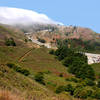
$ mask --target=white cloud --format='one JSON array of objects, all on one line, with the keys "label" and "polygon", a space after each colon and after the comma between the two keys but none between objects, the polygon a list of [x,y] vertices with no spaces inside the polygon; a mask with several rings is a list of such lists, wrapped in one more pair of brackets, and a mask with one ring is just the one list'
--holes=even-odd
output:
[{"label": "white cloud", "polygon": [[32,24],[36,23],[47,24],[59,24],[59,23],[54,21],[49,18],[44,14],[40,14],[31,10],[27,10],[15,8],[4,7],[0,7],[0,23],[7,24],[11,24],[9,25],[16,24]]}]

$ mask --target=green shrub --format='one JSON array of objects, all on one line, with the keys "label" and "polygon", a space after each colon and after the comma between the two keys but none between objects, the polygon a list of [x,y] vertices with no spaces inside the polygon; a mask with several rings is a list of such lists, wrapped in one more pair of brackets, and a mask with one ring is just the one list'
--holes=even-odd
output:
[{"label": "green shrub", "polygon": [[55,51],[53,49],[49,51],[49,54],[55,54]]},{"label": "green shrub", "polygon": [[100,88],[100,78],[98,81],[97,87]]},{"label": "green shrub", "polygon": [[44,39],[38,38],[38,41],[42,43],[46,43],[46,41]]},{"label": "green shrub", "polygon": [[24,69],[15,64],[11,63],[7,63],[7,65],[10,69],[11,68],[17,72],[18,72],[26,76],[30,75],[30,72],[26,69]]},{"label": "green shrub", "polygon": [[86,82],[86,85],[91,86],[92,86],[96,85],[94,81],[89,79],[85,79],[84,81]]},{"label": "green shrub", "polygon": [[61,73],[60,72],[59,77],[63,77],[63,73]]},{"label": "green shrub", "polygon": [[74,87],[70,84],[69,84],[65,86],[65,91],[70,93],[72,96],[74,92]]},{"label": "green shrub", "polygon": [[57,87],[57,88],[55,92],[58,94],[64,91],[65,91],[65,86],[61,86]]},{"label": "green shrub", "polygon": [[30,72],[26,69],[22,69],[20,73],[24,74],[26,76],[30,75]]},{"label": "green shrub", "polygon": [[74,97],[85,99],[89,96],[87,95],[89,95],[87,90],[83,88],[76,88],[74,92]]},{"label": "green shrub", "polygon": [[100,89],[96,89],[93,93],[92,97],[93,95],[93,98],[99,99],[97,100],[100,100]]},{"label": "green shrub", "polygon": [[44,80],[44,76],[42,72],[38,72],[35,76],[35,80],[41,84],[45,85]]},{"label": "green shrub", "polygon": [[71,78],[66,78],[66,81],[71,81],[77,83],[80,81],[76,78],[74,77]]},{"label": "green shrub", "polygon": [[48,70],[43,72],[43,73],[47,74],[51,74],[52,72]]},{"label": "green shrub", "polygon": [[13,38],[9,38],[5,40],[5,45],[8,46],[16,46],[16,44]]},{"label": "green shrub", "polygon": [[48,83],[47,81],[47,84],[52,86],[55,87],[56,87],[56,84],[53,83],[49,81]]},{"label": "green shrub", "polygon": [[7,65],[10,69],[11,68],[15,67],[15,64],[11,63],[7,63]]},{"label": "green shrub", "polygon": [[24,40],[27,44],[28,40],[27,39]]}]

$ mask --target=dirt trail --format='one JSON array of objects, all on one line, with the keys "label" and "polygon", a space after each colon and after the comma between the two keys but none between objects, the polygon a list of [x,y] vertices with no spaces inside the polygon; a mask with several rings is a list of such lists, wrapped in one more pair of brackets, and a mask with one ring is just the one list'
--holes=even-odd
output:
[{"label": "dirt trail", "polygon": [[28,51],[23,55],[19,58],[18,62],[20,62],[31,53],[32,50],[35,50],[33,49],[30,50]]}]

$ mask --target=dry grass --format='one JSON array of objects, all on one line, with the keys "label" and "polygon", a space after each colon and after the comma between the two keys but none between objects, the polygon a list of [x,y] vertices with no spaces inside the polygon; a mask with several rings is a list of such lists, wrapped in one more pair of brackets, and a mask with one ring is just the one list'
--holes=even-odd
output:
[{"label": "dry grass", "polygon": [[25,100],[23,99],[22,99],[17,95],[14,94],[9,91],[5,90],[0,90],[0,100]]}]

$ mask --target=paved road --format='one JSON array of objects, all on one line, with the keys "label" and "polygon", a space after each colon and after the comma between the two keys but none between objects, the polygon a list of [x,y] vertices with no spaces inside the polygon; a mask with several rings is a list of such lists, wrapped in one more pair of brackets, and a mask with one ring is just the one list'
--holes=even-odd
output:
[{"label": "paved road", "polygon": [[99,63],[100,63],[100,54],[95,54],[89,53],[85,53],[85,54],[88,58],[88,64]]},{"label": "paved road", "polygon": [[34,39],[29,36],[27,36],[29,40],[30,38],[32,41],[33,42],[41,46],[44,46],[48,48],[52,48],[51,47],[49,43],[42,43],[40,42],[36,39]]}]

